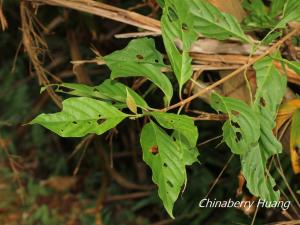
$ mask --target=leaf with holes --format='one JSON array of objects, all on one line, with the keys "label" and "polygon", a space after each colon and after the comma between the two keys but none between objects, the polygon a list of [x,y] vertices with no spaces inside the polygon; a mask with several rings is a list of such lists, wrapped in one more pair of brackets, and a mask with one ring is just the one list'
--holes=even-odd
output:
[{"label": "leaf with holes", "polygon": [[225,40],[232,37],[236,38],[242,41],[242,42],[251,43],[251,40],[246,36],[237,20],[231,15],[221,12],[215,7],[206,0],[191,0],[189,1],[185,1],[189,3],[189,13],[193,16],[194,26],[195,31],[207,37],[214,38],[220,40]]},{"label": "leaf with holes", "polygon": [[190,139],[191,144],[195,145],[197,141],[198,137],[198,130],[194,123],[193,119],[191,117],[184,115],[179,115],[171,113],[157,112],[151,112],[150,115],[154,117],[161,126],[167,129],[171,129],[176,130],[184,135]]},{"label": "leaf with holes", "polygon": [[[287,81],[286,76],[283,76],[274,65],[274,60],[270,57],[265,57],[255,64],[254,68],[256,72],[257,88],[254,105],[257,107],[261,114],[266,117],[269,116],[274,120],[283,97],[286,89]],[[273,57],[276,58],[276,56]]]},{"label": "leaf with holes", "polygon": [[[196,162],[200,163],[200,161],[198,159],[199,155],[199,151],[197,147],[196,142],[194,143],[192,142],[194,138],[190,138],[193,136],[187,137],[187,136],[182,134],[180,131],[176,130],[172,133],[172,136],[179,148],[183,153],[183,158],[182,160],[186,166],[190,166]],[[195,136],[193,137],[198,137],[198,134]]]},{"label": "leaf with holes", "polygon": [[64,101],[63,102],[63,109],[61,112],[50,114],[41,114],[31,121],[31,124],[39,124],[63,137],[81,137],[91,133],[94,133],[99,135],[113,128],[119,124],[122,120],[129,116],[115,108],[114,106],[108,103],[90,98],[84,97],[77,97],[75,98],[70,98]]},{"label": "leaf with holes", "polygon": [[161,126],[165,128],[174,130],[172,136],[179,147],[179,148],[183,153],[183,162],[187,165],[191,165],[195,162],[198,162],[198,158],[199,154],[198,150],[196,146],[198,137],[198,130],[194,123],[192,118],[185,115],[179,115],[170,113],[156,112],[152,112],[151,114],[157,121]]},{"label": "leaf with holes", "polygon": [[152,170],[152,178],[154,183],[158,185],[158,192],[159,196],[163,202],[165,208],[171,217],[173,218],[173,207],[175,202],[178,197],[182,187],[186,179],[185,165],[182,160],[183,154],[178,147],[178,146],[170,136],[153,122],[152,121],[143,127],[140,140],[142,146],[143,152],[143,159]]},{"label": "leaf with holes", "polygon": [[116,51],[111,54],[104,57],[105,61],[112,72],[111,74],[111,78],[126,77],[130,77],[143,76],[151,81],[158,87],[162,90],[166,97],[169,103],[171,99],[173,94],[173,89],[171,84],[168,78],[161,72],[161,68],[165,66],[162,56],[155,48],[155,44],[153,39],[146,38],[139,39],[133,40],[129,43],[127,47],[122,50]]},{"label": "leaf with holes", "polygon": [[188,1],[182,1],[166,0],[163,10],[163,15],[161,19],[163,40],[170,61],[174,72],[176,77],[179,84],[180,94],[181,95],[182,86],[190,79],[193,73],[191,63],[192,59],[189,55],[189,50],[193,42],[197,40],[197,35],[193,28],[193,18],[190,13],[190,9]]},{"label": "leaf with holes", "polygon": [[[274,191],[276,183],[273,178],[266,169],[266,165],[267,161],[270,156],[270,151],[262,146],[262,142],[259,143],[251,148],[251,149],[241,156],[242,172],[247,182],[247,187],[252,194],[264,200],[269,201],[278,201],[280,195],[279,191]],[[265,146],[273,148],[273,143],[272,146]]]},{"label": "leaf with holes", "polygon": [[281,153],[282,149],[281,143],[276,138],[273,133],[273,130],[275,126],[275,120],[278,109],[285,92],[287,82],[286,77],[281,74],[276,68],[273,63],[273,59],[270,57],[265,57],[254,65],[254,69],[256,70],[257,90],[256,92],[254,106],[256,110],[260,114],[259,118],[261,127],[259,143],[254,146],[242,155],[241,159],[243,172],[244,176],[247,181],[247,187],[253,195],[259,196],[263,199],[269,201],[278,201],[280,195],[279,191],[274,191],[275,182],[266,169],[267,162],[270,157],[276,154]]},{"label": "leaf with holes", "polygon": [[245,103],[240,100],[228,97],[223,97],[218,94],[214,92],[211,96],[211,105],[215,110],[220,112],[227,113],[229,118],[223,125],[223,138],[226,143],[230,148],[233,153],[238,154],[242,154],[250,148],[257,143],[260,136],[259,114],[252,108]]}]

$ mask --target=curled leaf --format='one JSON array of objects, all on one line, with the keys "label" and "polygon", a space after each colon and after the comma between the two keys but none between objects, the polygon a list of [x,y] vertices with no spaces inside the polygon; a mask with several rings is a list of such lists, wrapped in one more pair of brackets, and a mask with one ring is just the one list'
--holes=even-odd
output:
[{"label": "curled leaf", "polygon": [[126,90],[127,94],[126,101],[126,103],[131,112],[134,112],[132,113],[137,114],[137,107],[136,103],[134,99],[129,92],[127,88]]}]

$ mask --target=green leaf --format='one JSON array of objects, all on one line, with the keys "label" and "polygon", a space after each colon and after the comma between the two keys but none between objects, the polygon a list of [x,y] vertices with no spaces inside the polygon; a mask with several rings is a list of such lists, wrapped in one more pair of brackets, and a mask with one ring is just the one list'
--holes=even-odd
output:
[{"label": "green leaf", "polygon": [[296,21],[300,19],[300,1],[298,0],[287,0],[285,4],[285,5],[282,17],[280,21],[278,23],[273,29],[274,30],[280,28],[285,28],[286,24],[292,21]]},{"label": "green leaf", "polygon": [[165,3],[164,0],[156,0],[156,1],[160,6],[161,7],[163,8]]},{"label": "green leaf", "polygon": [[166,96],[169,104],[172,97],[173,93],[172,85],[167,77],[161,72],[161,68],[165,66],[162,55],[155,48],[155,44],[153,39],[145,38],[132,40],[127,47],[122,50],[116,51],[111,54],[104,57],[105,61],[112,72],[111,74],[111,78],[126,77],[143,76],[151,81],[163,91]]},{"label": "green leaf", "polygon": [[129,116],[115,108],[114,106],[108,103],[90,98],[86,97],[77,97],[73,98],[70,98],[64,101],[63,102],[63,109],[61,112],[50,114],[41,114],[31,121],[31,124],[39,124],[63,137],[81,137],[86,135],[90,133],[95,133],[99,135],[103,133],[116,126],[124,119]]},{"label": "green leaf", "polygon": [[252,13],[259,14],[261,14],[266,15],[267,13],[267,8],[264,4],[262,0],[252,0],[251,3],[247,0],[244,0],[242,4],[245,9]]},{"label": "green leaf", "polygon": [[248,16],[244,20],[245,26],[250,28],[271,29],[267,37],[275,31],[280,28],[285,28],[287,23],[298,20],[300,19],[300,4],[299,0],[273,0],[271,4],[270,10],[268,11],[261,0],[256,0],[251,2],[251,4],[246,0],[243,3],[244,7],[249,11]]},{"label": "green leaf", "polygon": [[242,154],[244,153],[254,145],[257,143],[260,136],[259,114],[254,111],[254,109],[249,106],[245,103],[240,100],[228,97],[223,97],[216,93],[211,94],[211,105],[215,110],[220,112],[227,113],[229,118],[223,125],[223,138],[226,143],[230,148],[233,153],[238,154]]},{"label": "green leaf", "polygon": [[276,56],[272,56],[273,58],[269,57],[265,57],[254,65],[256,72],[257,89],[253,105],[249,106],[239,100],[220,96],[214,92],[212,96],[211,104],[214,109],[227,113],[229,118],[223,126],[223,132],[224,140],[234,153],[240,154],[243,174],[247,182],[247,187],[252,194],[268,201],[279,201],[280,192],[274,190],[275,184],[274,180],[267,170],[267,162],[272,156],[281,152],[283,147],[273,134],[273,129],[275,126],[275,120],[278,109],[284,95],[286,89],[287,79],[276,68],[273,61]]},{"label": "green leaf", "polygon": [[191,77],[193,72],[191,64],[192,59],[189,55],[189,50],[193,42],[197,40],[197,35],[193,28],[193,17],[190,12],[190,7],[187,1],[166,0],[165,5],[163,9],[163,15],[161,19],[163,41],[170,61],[174,72],[176,77],[179,84],[179,90],[181,97],[182,87]]},{"label": "green leaf", "polygon": [[198,137],[198,130],[194,123],[193,119],[185,115],[179,115],[170,113],[156,112],[152,112],[151,114],[163,128],[175,130],[172,135],[179,147],[183,153],[184,161],[185,165],[192,165],[193,163],[198,161],[197,157],[199,156],[199,152],[196,146]]},{"label": "green leaf", "polygon": [[282,12],[283,7],[284,9],[284,5],[286,1],[287,0],[273,0],[271,3],[270,12],[270,16],[274,18],[275,17],[281,14]]},{"label": "green leaf", "polygon": [[278,31],[276,32],[272,32],[268,35],[262,40],[262,45],[268,45],[272,43],[273,41],[282,36],[283,32],[282,31]]},{"label": "green leaf", "polygon": [[243,21],[244,27],[248,30],[264,29],[268,29],[273,27],[275,23],[276,25],[277,19],[274,17],[270,16],[267,8],[264,4],[262,0],[255,0],[250,3],[248,0],[244,0],[243,3],[243,7],[247,10],[248,14],[244,19]]},{"label": "green leaf", "polygon": [[126,103],[127,95],[127,90],[130,95],[134,100],[137,106],[145,109],[149,109],[150,108],[144,99],[132,89],[121,83],[110,79],[108,79],[98,86],[94,87],[100,94],[105,96],[107,98],[124,103]]},{"label": "green leaf", "polygon": [[220,40],[225,40],[232,37],[236,38],[242,41],[242,42],[251,43],[251,40],[246,36],[237,20],[232,15],[224,13],[220,11],[215,7],[205,0],[192,0],[188,1],[185,1],[189,3],[189,7],[190,11],[189,11],[193,16],[194,23],[194,27],[197,33],[200,33],[207,37],[214,38]]},{"label": "green leaf", "polygon": [[151,121],[143,127],[140,140],[142,146],[143,152],[143,159],[152,170],[152,178],[154,183],[158,185],[158,193],[169,215],[174,218],[172,213],[174,204],[179,195],[181,188],[185,182],[186,178],[185,165],[182,161],[183,155],[178,146],[168,134]]},{"label": "green leaf", "polygon": [[[195,162],[198,162],[199,153],[196,146],[198,137],[198,130],[194,123],[193,119],[187,116],[161,112],[151,112],[150,114],[164,128],[173,130],[171,137],[167,134],[153,122],[146,125],[143,129],[141,137],[141,141],[143,152],[145,162],[151,167],[153,174],[153,180],[159,187],[159,195],[163,202],[166,209],[171,216],[174,203],[179,195],[181,188],[187,179],[185,166],[191,165]],[[153,148],[158,150],[157,154],[150,153]],[[175,179],[169,177],[179,176]],[[178,169],[181,172],[176,175]]]},{"label": "green leaf", "polygon": [[84,84],[68,83],[63,83],[61,84],[57,84],[57,88],[55,90],[56,92],[63,93],[71,95],[84,97],[99,98],[105,98],[105,96],[100,94],[95,88]]},{"label": "green leaf", "polygon": [[285,92],[286,88],[287,81],[286,76],[283,76],[278,70],[273,63],[274,63],[274,59],[270,57],[265,57],[255,64],[254,68],[256,71],[257,89],[255,97],[255,101],[254,104],[260,109],[260,113],[265,112],[269,113],[269,117],[275,119],[279,105],[281,102]]},{"label": "green leaf", "polygon": [[[183,160],[182,160],[186,166],[190,166],[196,162],[199,162],[198,158],[199,156],[199,151],[197,147],[196,148],[196,143],[192,142],[193,140],[193,138],[191,138],[191,139],[179,131],[177,130],[175,130],[172,135],[172,136],[175,140],[176,143],[183,153]],[[194,136],[193,137],[198,137],[198,133]],[[193,136],[191,134],[190,137],[192,137]]]},{"label": "green leaf", "polygon": [[161,126],[167,129],[172,129],[177,131],[188,138],[191,145],[195,146],[197,142],[198,136],[198,130],[194,123],[193,119],[191,117],[184,115],[179,115],[171,113],[157,112],[151,112],[151,116],[153,116]]},{"label": "green leaf", "polygon": [[132,89],[121,83],[107,78],[104,82],[97,86],[92,87],[87,85],[82,84],[64,83],[57,85],[56,92],[65,93],[71,95],[101,99],[117,101],[117,102],[126,103],[127,91],[134,100],[137,106],[146,109],[150,108],[144,99]]},{"label": "green leaf", "polygon": [[261,198],[267,201],[278,201],[280,195],[279,191],[274,191],[275,184],[274,180],[268,172],[266,173],[266,162],[270,156],[270,152],[266,149],[262,148],[261,144],[257,144],[256,146],[253,146],[251,150],[246,152],[241,158],[242,168],[243,174],[247,182],[247,187],[252,194]]},{"label": "green leaf", "polygon": [[197,34],[201,33],[205,36],[218,39],[223,40],[233,37],[240,39],[241,41],[250,43],[251,41],[244,33],[236,19],[232,16],[221,12],[207,1],[201,0],[181,1],[183,0],[166,0],[163,10],[163,15],[161,19],[163,40],[174,72],[179,84],[180,94],[181,96],[182,87],[191,77],[193,72],[191,65],[192,58],[189,55],[189,50],[192,44],[197,38]]},{"label": "green leaf", "polygon": [[267,163],[270,157],[276,154],[281,153],[282,149],[281,143],[277,140],[272,131],[275,126],[274,119],[267,115],[260,115],[261,127],[261,136],[258,144],[254,146],[241,157],[242,168],[243,174],[247,182],[247,186],[249,190],[253,195],[258,196],[267,201],[279,201],[280,192],[274,190],[275,184],[274,180],[267,170]]},{"label": "green leaf", "polygon": [[268,172],[266,173],[267,162],[270,157],[276,154],[281,153],[282,149],[281,143],[276,138],[273,133],[273,129],[275,126],[275,120],[278,109],[285,92],[287,81],[285,76],[281,75],[274,65],[272,57],[265,57],[254,65],[254,69],[256,70],[257,89],[255,99],[254,106],[260,114],[259,118],[261,126],[260,138],[258,144],[254,146],[244,154],[241,158],[243,174],[247,182],[247,186],[251,193],[268,201],[278,201],[280,195],[279,191],[274,191],[275,181]]}]

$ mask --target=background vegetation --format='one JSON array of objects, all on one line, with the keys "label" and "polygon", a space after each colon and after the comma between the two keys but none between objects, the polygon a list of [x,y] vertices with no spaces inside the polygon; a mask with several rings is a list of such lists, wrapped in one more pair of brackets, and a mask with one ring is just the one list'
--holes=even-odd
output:
[{"label": "background vegetation", "polygon": [[[161,9],[156,1],[122,0],[98,1],[127,10],[114,16],[114,9],[104,8],[101,16],[88,1],[82,5],[91,6],[85,14],[78,8],[67,5],[73,1],[27,1],[5,0],[1,2],[0,18],[2,29],[0,36],[0,166],[0,223],[6,225],[70,225],[91,224],[141,225],[186,224],[190,225],[207,224],[269,224],[274,221],[278,224],[299,224],[299,206],[297,202],[299,185],[299,179],[292,169],[289,151],[289,129],[282,139],[285,152],[280,155],[280,165],[275,165],[271,171],[285,199],[290,199],[293,206],[286,212],[276,209],[198,208],[199,201],[205,197],[221,200],[234,199],[252,199],[253,197],[243,185],[243,180],[239,174],[241,169],[239,157],[232,154],[226,145],[222,141],[222,125],[227,116],[216,114],[204,97],[190,104],[199,130],[198,148],[201,156],[199,162],[188,168],[188,180],[185,191],[181,194],[174,208],[175,220],[170,219],[157,195],[157,190],[151,179],[151,172],[142,159],[142,153],[138,137],[145,120],[128,120],[117,127],[101,136],[91,135],[84,138],[61,138],[38,125],[25,125],[42,112],[54,112],[59,110],[62,99],[66,98],[65,93],[56,93],[53,88],[40,93],[41,86],[63,82],[81,83],[89,85],[97,85],[109,78],[110,72],[108,68],[99,58],[125,47],[132,38],[131,32],[143,32],[143,26],[149,26],[149,32],[156,33],[159,29],[156,22],[161,16]],[[201,84],[208,85],[218,80],[243,64],[248,59],[249,49],[245,53],[238,43],[227,41],[225,46],[193,52],[193,64],[200,67],[200,73],[194,73],[195,80],[201,75]],[[226,7],[222,1],[212,1],[223,10],[236,16],[253,38],[259,40],[273,28],[278,15],[269,11],[270,1],[265,1],[263,6],[259,7],[259,1],[245,2],[243,10],[239,1],[230,1]],[[163,108],[162,102],[163,94],[153,88],[150,83],[142,79],[121,78],[122,82],[135,89],[157,108]],[[241,84],[236,80],[215,89],[226,95],[248,101],[245,92],[249,91],[243,80]],[[284,58],[295,61],[299,60],[299,39],[297,35],[283,44],[281,51]],[[300,77],[290,72],[289,79],[289,91],[285,99],[295,98],[299,91]],[[197,87],[190,80],[183,92],[185,97],[191,96]],[[290,24],[273,38],[275,43],[286,33],[299,25]],[[156,46],[161,52],[165,52],[161,36],[154,33]],[[176,91],[179,89],[175,77],[169,76]],[[147,17],[132,16],[131,11],[137,12]],[[208,46],[214,46],[214,41],[205,39]],[[116,38],[115,34],[125,34],[126,38]],[[181,99],[176,95],[172,101],[176,103]],[[254,71],[249,71],[248,77],[252,76]]]}]

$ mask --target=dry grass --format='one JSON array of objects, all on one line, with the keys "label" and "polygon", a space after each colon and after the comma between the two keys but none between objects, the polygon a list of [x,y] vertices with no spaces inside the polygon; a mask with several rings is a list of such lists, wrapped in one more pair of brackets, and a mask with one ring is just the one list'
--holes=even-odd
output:
[{"label": "dry grass", "polygon": [[4,31],[8,28],[8,24],[3,12],[3,0],[0,0],[0,22],[2,30]]},{"label": "dry grass", "polygon": [[[49,86],[50,82],[47,77],[47,71],[43,68],[42,64],[43,64],[40,58],[44,53],[47,48],[47,43],[43,39],[38,33],[35,28],[36,26],[34,22],[34,14],[33,16],[31,5],[25,2],[20,2],[20,12],[22,24],[22,37],[24,48],[34,68],[39,80],[39,84],[45,86]],[[58,107],[62,108],[61,99],[54,91],[50,86],[47,89],[48,94]]]},{"label": "dry grass", "polygon": [[103,17],[123,23],[132,25],[137,27],[143,29],[156,33],[160,33],[160,23],[159,21],[143,15],[116,7],[110,5],[95,1],[91,0],[27,0],[28,2],[32,2],[62,7],[68,8],[87,13]]}]

